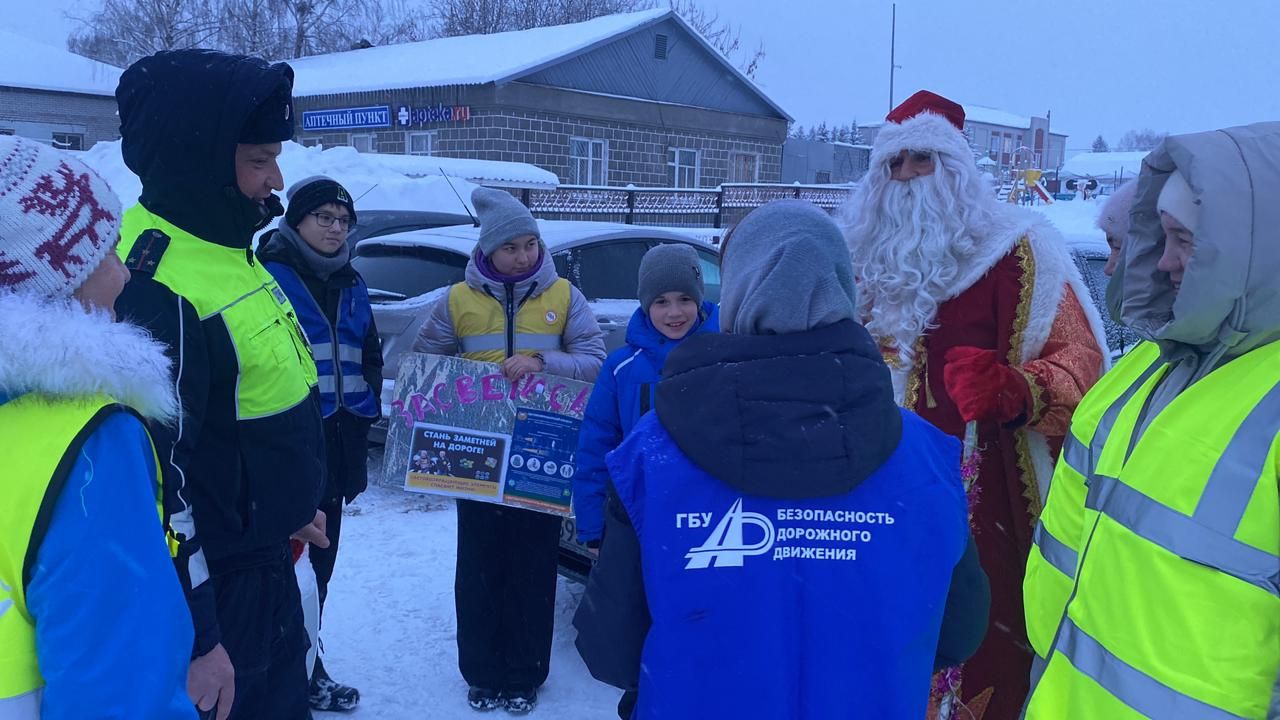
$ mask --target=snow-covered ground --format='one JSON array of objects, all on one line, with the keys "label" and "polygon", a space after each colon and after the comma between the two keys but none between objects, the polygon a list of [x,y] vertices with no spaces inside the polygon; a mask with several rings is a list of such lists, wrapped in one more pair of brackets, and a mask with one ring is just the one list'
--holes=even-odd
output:
[{"label": "snow-covered ground", "polygon": [[[363,696],[359,708],[351,714],[316,713],[317,720],[349,717],[359,720],[476,720],[479,716],[466,705],[466,685],[458,672],[453,587],[457,532],[452,500],[404,492],[376,484],[375,477],[381,463],[380,451],[370,453],[370,487],[344,513],[338,564],[330,587],[322,633],[325,667],[335,679],[358,688]],[[557,597],[556,631],[549,680],[540,692],[540,703],[533,715],[560,720],[599,720],[615,717],[619,692],[592,679],[572,644],[576,635],[570,621],[584,587],[561,579]],[[497,719],[505,715],[500,712],[486,716]]]},{"label": "snow-covered ground", "polygon": [[1084,246],[1096,248],[1104,252],[1108,250],[1104,234],[1096,225],[1098,214],[1107,197],[1086,200],[1057,201],[1050,205],[1039,205],[1032,208],[1046,216],[1064,236],[1070,246]]}]

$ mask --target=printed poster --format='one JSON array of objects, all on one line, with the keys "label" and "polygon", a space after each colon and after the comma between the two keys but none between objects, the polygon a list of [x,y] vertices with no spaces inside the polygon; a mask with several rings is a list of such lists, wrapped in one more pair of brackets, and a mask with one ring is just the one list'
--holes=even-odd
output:
[{"label": "printed poster", "polygon": [[508,463],[506,486],[506,503],[561,514],[569,514],[572,479],[576,471],[575,456],[581,420],[562,414],[522,407],[517,408]]},{"label": "printed poster", "polygon": [[568,516],[578,430],[591,390],[590,383],[544,374],[532,374],[515,386],[503,377],[497,365],[444,356],[414,353],[405,355],[393,392],[381,484],[411,491],[499,503]]}]

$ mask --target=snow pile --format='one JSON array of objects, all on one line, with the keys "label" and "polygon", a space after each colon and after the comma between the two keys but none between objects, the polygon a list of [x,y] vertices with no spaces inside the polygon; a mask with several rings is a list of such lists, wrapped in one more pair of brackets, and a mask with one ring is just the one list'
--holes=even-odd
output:
[{"label": "snow pile", "polygon": [[[463,203],[472,210],[469,198],[477,183],[507,185],[522,181],[528,183],[556,183],[555,175],[536,167],[520,163],[413,156],[362,154],[349,147],[323,149],[305,147],[289,141],[278,161],[287,184],[315,175],[328,175],[344,185],[357,200],[357,209],[423,210],[445,212],[464,212]],[[141,193],[141,182],[126,166],[121,155],[120,141],[98,143],[88,151],[76,154],[107,181],[126,206],[133,204]]]},{"label": "snow pile", "polygon": [[404,44],[369,48],[291,60],[296,76],[293,95],[300,97],[376,90],[482,84],[505,81],[665,18],[672,13],[669,9],[660,9],[606,16],[579,23],[511,32],[443,38]]},{"label": "snow pile", "polygon": [[1136,152],[1116,152],[1096,153],[1088,152],[1075,155],[1064,164],[1060,174],[1061,179],[1078,178],[1097,178],[1101,180],[1109,180],[1118,177],[1122,180],[1134,178],[1140,173],[1143,160],[1149,152],[1140,151]]},{"label": "snow pile", "polygon": [[83,57],[64,49],[40,43],[24,36],[0,30],[0,86],[109,96],[113,97],[122,69]]},{"label": "snow pile", "polygon": [[1069,201],[1058,201],[1050,205],[1040,205],[1033,208],[1047,217],[1062,234],[1071,248],[1087,248],[1109,253],[1104,234],[1095,224],[1103,203],[1107,200],[1107,196],[1087,200],[1077,199]]},{"label": "snow pile", "polygon": [[978,105],[964,104],[965,118],[967,122],[979,123],[1026,130],[1030,128],[1031,118],[1001,110]]}]

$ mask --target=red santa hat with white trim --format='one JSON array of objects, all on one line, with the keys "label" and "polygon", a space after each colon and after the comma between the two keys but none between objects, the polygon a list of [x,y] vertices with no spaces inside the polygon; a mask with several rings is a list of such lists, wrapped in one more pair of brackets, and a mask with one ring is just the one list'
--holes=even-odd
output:
[{"label": "red santa hat with white trim", "polygon": [[972,158],[972,152],[963,131],[965,116],[964,108],[960,104],[927,90],[921,90],[909,97],[887,115],[885,123],[876,135],[870,159],[871,167],[877,167],[890,161],[904,150],[937,152],[960,158]]}]

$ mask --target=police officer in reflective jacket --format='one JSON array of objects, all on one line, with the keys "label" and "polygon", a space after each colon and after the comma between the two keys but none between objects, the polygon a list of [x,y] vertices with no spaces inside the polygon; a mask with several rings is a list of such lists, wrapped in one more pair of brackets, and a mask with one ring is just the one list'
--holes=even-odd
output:
[{"label": "police officer in reflective jacket", "polygon": [[[367,487],[367,446],[370,425],[380,416],[381,347],[365,282],[351,264],[347,235],[358,219],[348,190],[330,177],[316,176],[296,182],[288,191],[288,207],[282,223],[261,240],[258,257],[288,296],[311,345],[317,368],[326,444],[327,480],[320,508],[326,515],[329,548],[311,548],[310,557],[316,576],[322,611],[339,544],[343,502],[350,502]],[[310,703],[314,710],[351,710],[360,702],[357,689],[332,681],[318,656],[311,678]]]},{"label": "police officer in reflective jacket", "polygon": [[201,710],[216,708],[216,717],[302,720],[309,717],[305,660],[308,647],[289,545],[291,535],[325,547],[324,514],[317,510],[324,481],[323,438],[315,365],[287,295],[250,251],[253,235],[283,210],[274,193],[284,185],[276,159],[293,132],[292,70],[286,65],[204,50],[164,51],[138,61],[123,73],[117,89],[124,161],[143,183],[139,203],[124,213],[119,252],[134,277],[116,303],[116,313],[141,325],[167,345],[184,414],[172,428],[153,427],[173,529],[180,535],[179,575],[187,591],[196,634],[189,686]]}]

